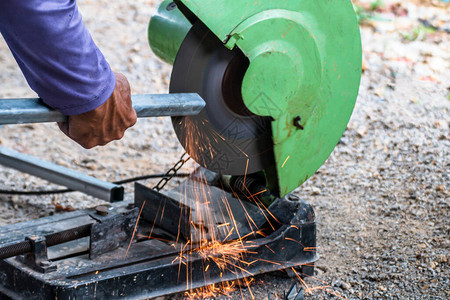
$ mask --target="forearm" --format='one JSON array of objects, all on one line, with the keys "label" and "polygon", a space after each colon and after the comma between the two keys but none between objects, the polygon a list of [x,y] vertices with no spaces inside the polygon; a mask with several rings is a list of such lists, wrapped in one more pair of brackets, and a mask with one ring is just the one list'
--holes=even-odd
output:
[{"label": "forearm", "polygon": [[50,106],[67,115],[80,114],[95,109],[104,103],[113,92],[115,85],[115,77],[104,57],[95,44],[83,23],[75,1],[67,0],[1,0],[0,5],[0,30],[24,74],[31,88]]}]

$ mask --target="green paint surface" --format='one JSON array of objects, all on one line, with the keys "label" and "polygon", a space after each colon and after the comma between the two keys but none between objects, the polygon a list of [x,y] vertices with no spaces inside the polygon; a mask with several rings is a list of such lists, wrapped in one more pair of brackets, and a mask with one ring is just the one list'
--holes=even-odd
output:
[{"label": "green paint surface", "polygon": [[[243,82],[242,92],[245,103],[251,111],[259,115],[270,116],[274,119],[272,125],[274,148],[278,181],[281,195],[285,195],[299,186],[315,173],[330,155],[344,132],[354,107],[360,85],[362,55],[360,34],[356,16],[351,0],[180,0],[230,48],[237,46],[249,57],[251,63]],[[302,130],[294,126],[294,120],[297,116],[301,117]]]},{"label": "green paint surface", "polygon": [[192,26],[183,14],[177,8],[173,8],[173,0],[165,0],[160,5],[157,11],[151,18],[148,28],[148,40],[153,52],[164,61],[170,64],[174,63],[176,56],[185,37]]}]

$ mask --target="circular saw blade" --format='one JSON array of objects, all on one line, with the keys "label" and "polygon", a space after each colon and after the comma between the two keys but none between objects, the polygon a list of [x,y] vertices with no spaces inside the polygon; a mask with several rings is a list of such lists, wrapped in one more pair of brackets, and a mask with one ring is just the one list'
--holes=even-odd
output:
[{"label": "circular saw blade", "polygon": [[242,175],[259,171],[273,164],[273,144],[270,124],[271,118],[257,116],[251,113],[244,104],[241,93],[242,81],[249,64],[248,60],[239,49],[229,50],[223,44],[204,24],[196,22],[186,37],[181,46],[174,64],[170,85],[170,93],[197,93],[206,101],[206,107],[197,116],[177,117],[172,118],[173,126],[179,141],[192,158],[198,163],[209,170],[222,174],[231,175]]}]

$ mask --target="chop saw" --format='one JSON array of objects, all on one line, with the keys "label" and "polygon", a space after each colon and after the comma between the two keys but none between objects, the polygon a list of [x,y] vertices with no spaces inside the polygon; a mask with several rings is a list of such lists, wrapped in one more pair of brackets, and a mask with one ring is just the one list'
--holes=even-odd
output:
[{"label": "chop saw", "polygon": [[[350,0],[315,1],[297,0],[165,0],[149,23],[149,42],[156,56],[173,65],[169,95],[134,95],[133,102],[139,117],[170,116],[177,137],[186,152],[177,165],[167,173],[162,185],[152,188],[136,183],[133,203],[123,202],[123,188],[78,174],[74,174],[45,162],[4,149],[0,149],[0,163],[113,202],[109,205],[0,227],[0,295],[11,298],[56,299],[126,298],[145,299],[184,291],[232,280],[241,280],[262,273],[295,268],[305,275],[311,275],[317,257],[314,213],[310,205],[290,193],[311,177],[330,155],[345,130],[355,104],[361,76],[361,40],[355,13]],[[0,124],[62,121],[65,117],[32,99],[0,100]],[[180,169],[189,156],[200,165],[181,185],[168,191],[160,188]]]}]

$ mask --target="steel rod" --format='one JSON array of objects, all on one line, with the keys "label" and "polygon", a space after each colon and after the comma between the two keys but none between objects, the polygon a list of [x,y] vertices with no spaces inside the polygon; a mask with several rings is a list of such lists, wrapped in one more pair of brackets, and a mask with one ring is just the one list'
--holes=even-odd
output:
[{"label": "steel rod", "polygon": [[[86,237],[90,235],[91,224],[86,224],[88,225],[83,225],[76,228],[70,229],[60,232],[58,232],[45,236],[46,242],[46,246],[49,247]],[[0,260],[9,258],[15,256],[25,254],[32,251],[32,246],[30,241],[24,241],[5,246],[0,247]]]},{"label": "steel rod", "polygon": [[57,184],[68,187],[70,189],[84,193],[106,201],[115,202],[123,200],[124,190],[122,186],[101,180],[85,174],[60,166],[50,162],[44,161],[32,156],[28,155],[2,147],[0,147],[0,164],[44,179]]},{"label": "steel rod", "polygon": [[[156,94],[132,95],[133,106],[136,111],[139,118],[169,116],[179,116],[196,115],[204,108],[205,103],[201,97],[197,94]],[[66,121],[67,117],[45,105],[40,99],[32,98],[26,98],[22,99],[0,99],[0,125],[13,124],[35,123],[58,122]]]}]

